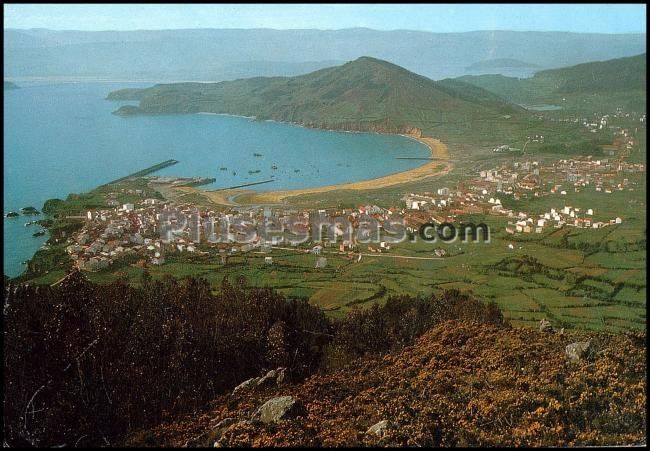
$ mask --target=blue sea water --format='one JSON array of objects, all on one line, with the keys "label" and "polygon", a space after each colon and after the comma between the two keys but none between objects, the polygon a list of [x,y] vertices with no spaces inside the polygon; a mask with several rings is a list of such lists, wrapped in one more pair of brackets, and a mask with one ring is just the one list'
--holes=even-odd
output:
[{"label": "blue sea water", "polygon": [[[274,182],[250,187],[262,191],[313,187],[372,178],[405,170],[423,164],[417,160],[396,160],[397,156],[427,157],[428,149],[419,142],[404,137],[366,133],[347,133],[308,129],[288,124],[256,121],[247,118],[207,114],[158,116],[118,117],[110,113],[124,103],[103,100],[109,92],[121,88],[147,86],[135,83],[66,83],[27,87],[4,92],[4,213],[31,205],[40,210],[45,200],[55,197],[64,198],[70,193],[87,191],[99,185],[168,159],[177,159],[179,163],[159,171],[159,175],[215,177],[216,182],[203,188],[210,189],[251,183],[275,178]],[[13,277],[25,270],[22,262],[30,258],[48,238],[31,236],[41,228],[35,225],[25,227],[24,223],[33,218],[23,215],[14,219],[4,219],[4,273]]]}]

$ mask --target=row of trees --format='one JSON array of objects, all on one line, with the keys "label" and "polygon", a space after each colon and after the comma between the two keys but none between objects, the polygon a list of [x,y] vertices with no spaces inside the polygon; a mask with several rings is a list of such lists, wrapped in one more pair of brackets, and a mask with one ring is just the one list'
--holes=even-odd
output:
[{"label": "row of trees", "polygon": [[122,281],[100,286],[89,282],[79,272],[73,272],[56,287],[20,285],[4,280],[4,401],[3,426],[6,444],[17,446],[104,446],[122,444],[129,432],[161,423],[204,408],[208,402],[246,379],[278,366],[288,367],[290,380],[298,381],[318,371],[326,371],[341,356],[346,360],[369,353],[382,353],[410,343],[435,323],[448,319],[464,319],[502,324],[503,318],[495,305],[486,306],[457,292],[447,292],[442,297],[420,298],[401,297],[389,300],[385,306],[355,311],[346,318],[332,321],[305,299],[288,299],[271,290],[249,287],[243,279],[232,282],[225,280],[215,294],[207,281],[199,279],[153,281],[146,273],[139,288]]}]

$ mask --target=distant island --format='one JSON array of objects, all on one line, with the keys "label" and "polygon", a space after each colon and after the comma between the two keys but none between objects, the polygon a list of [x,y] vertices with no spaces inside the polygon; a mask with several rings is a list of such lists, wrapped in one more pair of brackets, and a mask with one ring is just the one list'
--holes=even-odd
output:
[{"label": "distant island", "polygon": [[10,81],[4,81],[4,90],[13,90],[18,89],[21,87]]}]

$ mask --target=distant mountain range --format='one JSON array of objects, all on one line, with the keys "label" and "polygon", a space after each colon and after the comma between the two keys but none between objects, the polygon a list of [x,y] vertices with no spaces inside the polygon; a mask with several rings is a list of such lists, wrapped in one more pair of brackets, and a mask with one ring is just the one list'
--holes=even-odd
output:
[{"label": "distant mountain range", "polygon": [[518,114],[525,112],[520,107],[510,104],[481,88],[457,81],[436,82],[386,61],[368,57],[362,57],[343,65],[319,70],[305,75],[293,77],[262,77],[216,83],[195,83],[161,84],[145,89],[127,89],[109,93],[108,100],[140,100],[139,106],[127,105],[115,111],[120,115],[189,113],[206,112],[239,115],[295,123],[315,127],[351,130],[406,131],[425,122],[438,121],[442,122]]},{"label": "distant mountain range", "polygon": [[540,70],[540,66],[520,60],[509,58],[499,58],[476,62],[470,65],[465,68],[465,73],[473,75],[488,74],[498,74],[516,77],[531,77],[536,71]]},{"label": "distant mountain range", "polygon": [[530,67],[513,66],[513,61],[536,65],[541,69],[555,68],[587,62],[635,55],[646,51],[645,34],[585,34],[554,32],[481,31],[461,33],[436,33],[404,30],[388,31],[355,28],[338,30],[206,29],[139,31],[107,31],[101,32],[4,29],[4,77],[16,80],[33,77],[93,77],[153,81],[216,81],[257,76],[286,76],[302,74],[367,55],[390,61],[416,73],[435,79],[440,79],[487,71],[512,75],[513,67],[529,73]]},{"label": "distant mountain range", "polygon": [[524,68],[539,68],[538,65],[529,63],[522,61],[510,58],[500,58],[477,62],[471,65],[466,68],[467,71],[481,71],[499,69],[505,68],[509,69]]}]

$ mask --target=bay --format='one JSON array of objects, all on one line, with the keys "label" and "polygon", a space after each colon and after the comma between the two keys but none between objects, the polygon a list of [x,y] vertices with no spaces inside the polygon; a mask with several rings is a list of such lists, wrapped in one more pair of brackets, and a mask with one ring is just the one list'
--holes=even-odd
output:
[{"label": "bay", "polygon": [[[144,83],[62,83],[26,87],[4,92],[4,213],[31,205],[40,210],[45,200],[55,197],[64,198],[70,193],[87,191],[99,185],[168,159],[176,159],[180,163],[157,171],[157,175],[214,177],[217,181],[201,188],[212,189],[257,182],[274,178],[274,182],[250,187],[260,191],[295,189],[335,184],[373,178],[409,169],[420,165],[423,161],[394,159],[399,156],[428,157],[428,149],[417,141],[400,136],[369,133],[349,133],[310,129],[283,123],[255,121],[247,118],[210,114],[121,117],[110,114],[124,103],[103,100],[110,91],[127,87],[146,87]],[[39,226],[23,226],[32,217],[4,218],[4,274],[15,277],[25,269],[22,262],[30,258],[48,237],[33,237]]]}]

